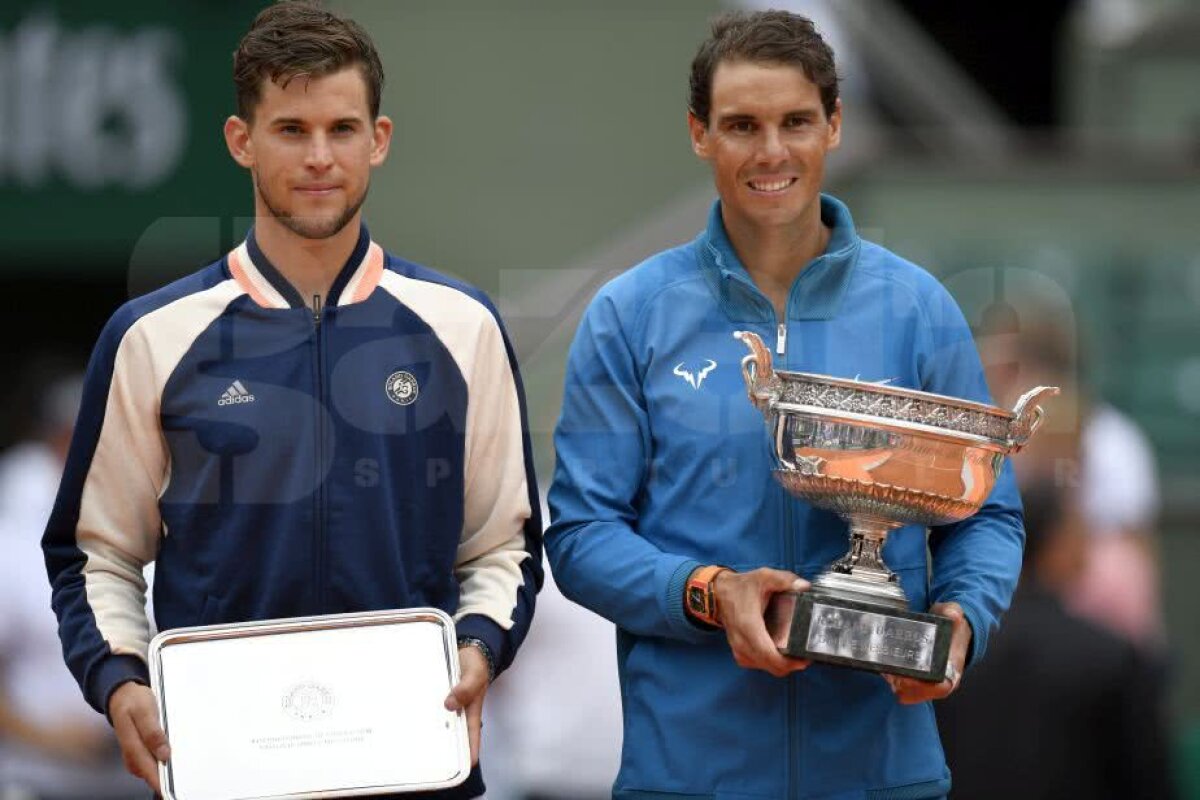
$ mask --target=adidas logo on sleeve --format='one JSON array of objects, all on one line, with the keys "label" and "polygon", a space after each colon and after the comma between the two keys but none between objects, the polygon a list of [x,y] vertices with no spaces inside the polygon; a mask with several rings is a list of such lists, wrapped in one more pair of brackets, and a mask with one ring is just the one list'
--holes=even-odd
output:
[{"label": "adidas logo on sleeve", "polygon": [[217,406],[225,406],[237,404],[250,403],[255,402],[255,396],[248,392],[240,380],[235,380],[217,401]]}]

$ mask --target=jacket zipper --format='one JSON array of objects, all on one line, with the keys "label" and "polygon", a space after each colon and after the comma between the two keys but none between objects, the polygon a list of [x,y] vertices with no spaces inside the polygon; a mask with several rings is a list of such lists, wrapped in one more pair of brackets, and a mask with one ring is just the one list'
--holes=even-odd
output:
[{"label": "jacket zipper", "polygon": [[323,308],[321,295],[314,294],[312,300],[312,314],[316,350],[315,367],[315,383],[317,395],[315,426],[316,437],[315,452],[316,450],[314,505],[314,591],[316,599],[316,606],[313,613],[326,613],[324,577],[325,579],[325,541],[323,476],[321,472],[324,461],[324,410],[325,406],[323,350],[323,333],[321,325]]},{"label": "jacket zipper", "polygon": [[[788,798],[800,798],[800,759],[801,749],[799,725],[800,701],[799,674],[795,673],[786,678],[787,714],[786,737],[787,749],[785,777]],[[733,274],[732,278],[743,283],[761,303],[767,307],[772,318],[776,320],[777,335],[775,352],[780,358],[775,368],[787,369],[787,312],[781,322],[776,316],[774,306],[765,297],[754,283],[741,275]],[[793,569],[795,558],[793,522],[789,497],[785,492],[782,497],[783,547],[786,569]]]},{"label": "jacket zipper", "polygon": [[[799,722],[800,705],[799,696],[799,675],[794,673],[786,679],[787,713],[787,765],[786,776],[787,798],[799,798],[800,770],[800,756],[801,752]],[[790,497],[785,491],[782,495],[782,531],[784,562],[783,569],[790,571],[795,570],[794,522]],[[787,329],[785,321],[778,324],[778,333],[776,345],[776,352],[779,357],[777,369],[787,369],[786,348]]]}]

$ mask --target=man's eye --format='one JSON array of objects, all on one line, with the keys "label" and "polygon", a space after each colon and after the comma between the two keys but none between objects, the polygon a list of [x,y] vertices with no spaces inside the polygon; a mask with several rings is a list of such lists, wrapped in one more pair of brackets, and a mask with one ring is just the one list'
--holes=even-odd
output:
[{"label": "man's eye", "polygon": [[286,135],[292,135],[299,134],[301,131],[300,127],[295,125],[285,125],[280,128],[280,132]]},{"label": "man's eye", "polygon": [[793,116],[787,118],[785,121],[785,126],[793,128],[799,127],[803,127],[809,124],[810,120],[807,116]]},{"label": "man's eye", "polygon": [[337,133],[353,133],[355,129],[353,125],[346,123],[335,126],[334,131]]},{"label": "man's eye", "polygon": [[730,129],[731,131],[739,133],[749,133],[754,131],[754,124],[749,121],[739,121],[731,124]]}]

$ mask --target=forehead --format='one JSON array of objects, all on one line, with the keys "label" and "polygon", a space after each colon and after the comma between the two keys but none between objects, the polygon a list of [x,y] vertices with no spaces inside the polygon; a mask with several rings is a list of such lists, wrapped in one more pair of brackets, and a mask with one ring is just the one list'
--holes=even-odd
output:
[{"label": "forehead", "polygon": [[317,77],[310,77],[302,74],[292,77],[284,86],[266,77],[263,78],[259,103],[255,116],[267,119],[284,117],[302,119],[312,117],[328,117],[341,118],[358,117],[367,118],[369,114],[368,92],[365,78],[358,66],[349,66],[336,72]]},{"label": "forehead", "polygon": [[819,89],[798,66],[774,62],[739,61],[722,61],[715,69],[712,80],[711,111],[713,118],[723,115],[736,114],[771,115],[778,113],[809,108],[820,108],[821,102]]}]

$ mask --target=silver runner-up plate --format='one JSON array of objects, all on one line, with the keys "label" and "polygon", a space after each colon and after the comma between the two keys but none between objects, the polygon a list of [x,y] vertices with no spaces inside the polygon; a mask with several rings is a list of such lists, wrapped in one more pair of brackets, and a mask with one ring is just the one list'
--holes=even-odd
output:
[{"label": "silver runner-up plate", "polygon": [[469,739],[464,715],[444,709],[443,702],[460,675],[454,624],[440,609],[420,608],[177,629],[158,634],[148,648],[151,681],[172,756],[159,770],[164,800],[302,800],[433,790],[463,783],[470,773]]}]

